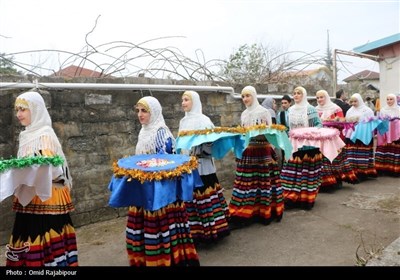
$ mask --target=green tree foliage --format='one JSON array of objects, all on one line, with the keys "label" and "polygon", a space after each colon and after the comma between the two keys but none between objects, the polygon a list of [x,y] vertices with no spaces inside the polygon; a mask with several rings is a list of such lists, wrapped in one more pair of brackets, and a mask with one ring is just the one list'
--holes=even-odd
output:
[{"label": "green tree foliage", "polygon": [[329,30],[327,30],[327,44],[326,55],[324,59],[325,65],[328,69],[332,70],[333,68],[333,56],[332,51],[330,45],[329,34]]},{"label": "green tree foliage", "polygon": [[17,69],[14,68],[13,57],[9,58],[8,59],[4,53],[0,53],[0,74],[18,74],[18,73]]},{"label": "green tree foliage", "polygon": [[239,47],[237,51],[230,55],[229,59],[226,64],[223,65],[223,75],[228,81],[232,81],[243,84],[246,83],[254,83],[259,82],[259,78],[265,74],[267,74],[267,69],[265,69],[265,60],[264,51],[263,47],[256,44],[250,45],[250,46],[246,44]]},{"label": "green tree foliage", "polygon": [[[239,49],[231,54],[228,60],[220,65],[221,68],[219,76],[222,80],[227,81],[233,84],[249,84],[286,83],[290,73],[295,73],[313,64],[321,63],[321,58],[316,57],[312,54],[297,51],[287,52],[283,51],[282,48],[259,44],[246,45],[246,44],[239,47]],[[291,60],[290,55],[294,55],[298,57]]]}]

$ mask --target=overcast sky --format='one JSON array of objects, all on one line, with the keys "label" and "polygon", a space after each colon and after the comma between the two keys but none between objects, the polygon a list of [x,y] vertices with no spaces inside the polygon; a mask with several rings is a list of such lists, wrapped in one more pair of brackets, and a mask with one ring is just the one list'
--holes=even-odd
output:
[{"label": "overcast sky", "polygon": [[[356,47],[400,32],[400,1],[305,1],[229,0],[204,0],[198,1],[186,0],[166,1],[140,0],[70,0],[66,1],[48,0],[0,0],[0,53],[12,53],[40,49],[56,49],[73,52],[80,52],[85,45],[85,37],[93,28],[97,17],[97,27],[88,37],[91,44],[96,46],[113,41],[123,41],[138,43],[151,39],[167,36],[181,36],[183,37],[158,41],[158,47],[173,46],[179,48],[187,57],[194,57],[197,49],[202,49],[206,60],[217,59],[225,59],[242,45],[256,43],[281,47],[288,51],[316,52],[317,55],[325,55],[327,46],[327,30],[329,30],[331,49],[352,50]],[[378,65],[371,60],[355,58],[343,57],[347,62],[347,70],[342,67],[339,73],[339,81],[355,73],[368,69],[379,72]],[[29,64],[41,63],[45,60],[49,67],[58,67],[60,58],[54,57],[37,57],[31,54],[30,57],[17,55],[16,60],[22,60]]]}]

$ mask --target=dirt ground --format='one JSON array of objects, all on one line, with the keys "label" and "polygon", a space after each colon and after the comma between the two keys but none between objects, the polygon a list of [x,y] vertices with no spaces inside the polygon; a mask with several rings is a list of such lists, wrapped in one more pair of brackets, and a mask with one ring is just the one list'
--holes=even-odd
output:
[{"label": "dirt ground", "polygon": [[[379,256],[384,248],[397,239],[400,235],[400,178],[380,177],[369,180],[357,185],[344,184],[343,189],[327,193],[319,193],[314,208],[309,211],[296,209],[286,210],[280,223],[274,222],[267,226],[259,224],[253,224],[248,227],[232,231],[230,235],[216,244],[209,246],[201,246],[197,248],[201,266],[352,266],[363,265],[371,258]],[[127,254],[125,250],[125,233],[126,217],[124,217],[77,228],[79,259],[80,266],[128,266]],[[4,265],[5,261],[4,256],[5,246],[1,246],[0,251],[0,264]],[[227,190],[225,194],[228,201],[232,191]]]}]

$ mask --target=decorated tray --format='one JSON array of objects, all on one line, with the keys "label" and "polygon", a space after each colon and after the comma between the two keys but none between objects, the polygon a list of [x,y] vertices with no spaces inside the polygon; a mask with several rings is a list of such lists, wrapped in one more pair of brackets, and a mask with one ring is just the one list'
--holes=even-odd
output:
[{"label": "decorated tray", "polygon": [[143,155],[136,155],[120,159],[113,163],[113,172],[116,177],[121,177],[126,176],[129,178],[138,180],[141,182],[147,181],[169,179],[180,176],[186,173],[191,173],[192,170],[197,168],[198,164],[196,158],[185,155],[177,154],[147,154]]}]

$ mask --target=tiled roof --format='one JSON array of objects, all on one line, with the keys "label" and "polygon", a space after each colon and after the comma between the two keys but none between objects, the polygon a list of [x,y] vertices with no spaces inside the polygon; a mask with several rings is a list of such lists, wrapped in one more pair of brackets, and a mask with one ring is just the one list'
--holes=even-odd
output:
[{"label": "tiled roof", "polygon": [[368,70],[365,70],[350,76],[343,80],[343,81],[347,82],[359,80],[379,80],[380,73],[379,75],[379,73]]},{"label": "tiled roof", "polygon": [[73,65],[71,65],[54,73],[52,76],[63,77],[73,78],[74,77],[100,77],[105,76],[101,73],[96,71]]},{"label": "tiled roof", "polygon": [[309,76],[317,73],[321,71],[323,71],[328,72],[329,70],[324,66],[314,69],[312,69],[293,71],[288,71],[283,73],[282,76],[287,77],[298,77]]}]

